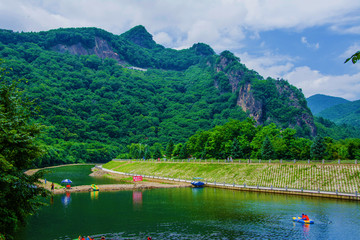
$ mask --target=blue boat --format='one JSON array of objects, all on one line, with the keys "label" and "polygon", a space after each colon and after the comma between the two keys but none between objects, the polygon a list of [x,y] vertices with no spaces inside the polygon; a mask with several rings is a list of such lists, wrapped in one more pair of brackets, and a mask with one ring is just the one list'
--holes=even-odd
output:
[{"label": "blue boat", "polygon": [[194,187],[204,187],[205,185],[205,183],[199,180],[204,178],[195,177],[191,183]]}]

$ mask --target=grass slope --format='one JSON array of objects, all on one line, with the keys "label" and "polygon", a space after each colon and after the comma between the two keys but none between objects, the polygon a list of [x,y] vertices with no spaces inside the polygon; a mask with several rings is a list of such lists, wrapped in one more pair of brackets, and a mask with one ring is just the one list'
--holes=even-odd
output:
[{"label": "grass slope", "polygon": [[334,164],[268,164],[264,163],[258,164],[234,164],[212,163],[182,163],[160,162],[136,162],[112,161],[102,166],[105,168],[121,172],[132,173],[146,175],[185,179],[190,180],[194,177],[200,177],[209,182],[244,184],[252,186],[277,187],[288,188],[315,190],[319,188],[323,191],[336,191],[348,193],[353,193],[360,190],[360,166],[351,164],[342,165]]}]

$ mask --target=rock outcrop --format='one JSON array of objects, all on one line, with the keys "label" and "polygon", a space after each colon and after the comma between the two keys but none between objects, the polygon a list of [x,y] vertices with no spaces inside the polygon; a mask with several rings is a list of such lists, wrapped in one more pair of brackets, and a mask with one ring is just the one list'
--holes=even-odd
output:
[{"label": "rock outcrop", "polygon": [[124,61],[122,61],[117,53],[113,51],[113,50],[109,43],[105,40],[101,38],[97,37],[94,38],[95,43],[94,47],[89,49],[83,46],[84,45],[80,42],[69,46],[62,44],[58,44],[52,47],[51,49],[58,52],[65,53],[67,52],[74,55],[95,55],[102,59],[109,58],[113,59],[123,65]]}]

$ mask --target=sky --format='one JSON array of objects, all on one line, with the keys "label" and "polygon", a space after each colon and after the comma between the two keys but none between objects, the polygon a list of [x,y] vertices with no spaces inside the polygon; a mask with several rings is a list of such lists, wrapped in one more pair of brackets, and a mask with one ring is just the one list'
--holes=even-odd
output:
[{"label": "sky", "polygon": [[0,28],[21,32],[36,32],[59,28],[76,27],[97,27],[119,35],[138,25],[143,25],[158,44],[171,48],[180,49],[189,48],[195,43],[201,42],[210,45],[218,54],[225,50],[233,52],[248,68],[256,71],[264,77],[281,78],[288,80],[291,84],[301,89],[306,98],[316,94],[323,94],[353,100],[360,100],[360,64],[344,63],[345,59],[360,50],[360,0],[354,0],[55,0],[0,0]]}]

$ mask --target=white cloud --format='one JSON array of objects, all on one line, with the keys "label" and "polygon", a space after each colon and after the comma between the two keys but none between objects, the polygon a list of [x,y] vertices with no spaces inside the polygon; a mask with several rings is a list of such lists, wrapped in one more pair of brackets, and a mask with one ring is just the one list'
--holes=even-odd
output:
[{"label": "white cloud", "polygon": [[301,37],[301,41],[304,45],[308,47],[308,48],[317,49],[320,47],[319,43],[309,43],[306,37],[302,36],[304,37]]},{"label": "white cloud", "polygon": [[310,69],[308,66],[302,66],[294,69],[290,72],[284,75],[283,78],[288,80],[291,84],[299,88],[301,88],[306,98],[315,94],[322,94],[341,97],[350,100],[356,100],[360,99],[360,73],[352,75],[323,75],[318,71]]},{"label": "white cloud", "polygon": [[[241,62],[245,64],[249,69],[253,69],[265,78],[269,76],[273,78],[282,78],[288,80],[290,84],[302,89],[302,91],[306,97],[316,94],[322,94],[341,97],[350,100],[356,100],[360,99],[360,72],[352,75],[347,74],[341,75],[326,75],[316,70],[314,70],[307,66],[301,66],[295,67],[295,61],[297,60],[288,56],[278,55],[268,51],[261,56],[252,56],[246,52],[236,55],[241,57]],[[352,47],[356,48],[357,44]]]},{"label": "white cloud", "polygon": [[171,37],[165,32],[160,32],[156,34],[153,37],[154,41],[159,44],[162,45],[170,45],[173,41]]},{"label": "white cloud", "polygon": [[[167,32],[174,42],[168,47],[177,47],[187,45],[191,45],[195,42],[204,42],[216,46],[220,50],[235,48],[237,43],[245,37],[244,28],[250,33],[250,38],[258,37],[259,31],[283,28],[303,29],[309,27],[327,24],[333,25],[335,30],[341,28],[345,24],[349,31],[358,31],[359,20],[356,14],[349,14],[359,12],[360,2],[351,0],[320,0],[316,1],[304,0],[294,0],[290,1],[284,0],[200,0],[196,1],[190,0],[165,1],[161,0],[109,0],[105,1],[95,0],[60,0],[56,1],[40,0],[14,0],[10,1],[0,0],[0,27],[20,31],[37,31],[63,27],[72,27],[95,26],[119,34],[138,24],[144,25],[153,33]],[[344,15],[348,19],[343,23]]]},{"label": "white cloud", "polygon": [[241,62],[245,64],[249,69],[253,69],[265,78],[269,77],[276,78],[281,78],[285,74],[289,72],[294,66],[294,59],[288,56],[281,55],[277,55],[273,53],[268,51],[261,56],[253,56],[247,53],[248,52],[235,54],[238,56],[240,56]]}]

